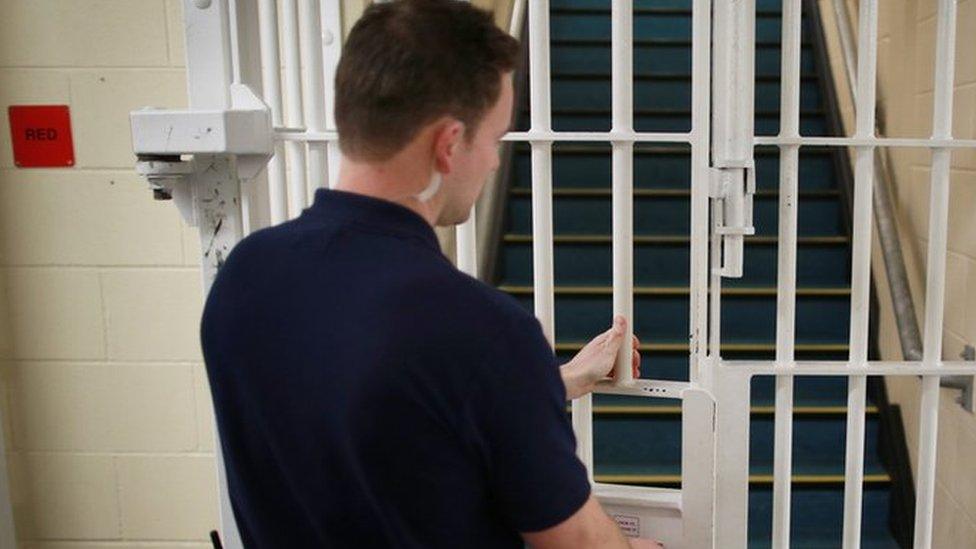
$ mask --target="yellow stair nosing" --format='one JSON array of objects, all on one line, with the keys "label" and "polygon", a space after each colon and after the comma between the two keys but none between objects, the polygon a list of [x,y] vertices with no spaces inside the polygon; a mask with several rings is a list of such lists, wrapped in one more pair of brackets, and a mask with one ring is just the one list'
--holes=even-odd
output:
[{"label": "yellow stair nosing", "polygon": [[[639,484],[676,484],[681,482],[681,476],[670,474],[649,475],[637,474],[596,474],[593,479],[598,482],[624,484],[628,483]],[[840,474],[827,474],[823,475],[809,474],[792,475],[792,484],[808,484],[845,483],[845,476]],[[863,475],[864,483],[886,483],[891,481],[891,477],[886,473],[876,473]],[[749,484],[771,484],[773,480],[773,474],[749,474]]]},{"label": "yellow stair nosing", "polygon": [[[593,413],[597,415],[677,415],[681,413],[681,406],[618,405],[607,405],[593,405]],[[848,410],[846,406],[835,405],[825,406],[806,405],[802,406],[793,406],[793,415],[805,415],[846,414]],[[751,406],[749,411],[753,414],[775,414],[775,406],[769,405]],[[871,415],[879,413],[877,406],[870,405],[865,408],[865,413]],[[567,411],[572,410],[568,406]]]},{"label": "yellow stair nosing", "polygon": [[[845,343],[796,343],[795,352],[844,352],[849,350],[849,345]],[[775,344],[771,343],[724,343],[720,346],[722,351],[743,352],[770,352],[775,351]],[[688,351],[688,343],[672,343],[643,343],[637,348],[641,351],[655,351],[659,352],[678,351]],[[583,348],[585,342],[560,342],[555,345],[555,351],[577,351]]]},{"label": "yellow stair nosing", "polygon": [[[574,234],[564,234],[560,235],[554,235],[553,239],[555,244],[566,244],[581,243],[585,244],[602,243],[608,244],[612,242],[612,235]],[[635,244],[661,244],[672,243],[677,244],[690,243],[690,237],[682,235],[634,235]],[[797,238],[798,244],[846,244],[850,241],[849,237],[842,235],[830,235],[826,236],[802,236]],[[746,243],[767,244],[774,244],[779,241],[776,235],[751,235],[745,237]],[[533,239],[531,234],[509,233],[504,235],[503,240],[509,243],[531,243]]]},{"label": "yellow stair nosing", "polygon": [[[553,289],[556,295],[613,295],[613,286],[557,286]],[[634,286],[634,295],[687,295],[691,290],[686,286]],[[757,296],[777,296],[777,288],[773,286],[764,286],[762,287],[722,287],[722,294],[730,296],[740,295]],[[803,287],[796,290],[797,296],[848,296],[851,292],[850,287]],[[532,295],[535,289],[531,286],[514,285],[502,285],[497,288],[504,292],[515,295]]]},{"label": "yellow stair nosing", "polygon": [[[591,197],[612,196],[611,188],[596,187],[562,187],[551,189],[554,197]],[[633,197],[681,197],[690,196],[690,188],[633,188]],[[815,190],[801,190],[799,194],[800,198],[833,197],[840,195],[837,189],[817,189]],[[515,186],[508,189],[513,196],[531,196],[531,188]],[[760,197],[771,197],[778,196],[779,192],[777,189],[757,189],[754,195]]]}]

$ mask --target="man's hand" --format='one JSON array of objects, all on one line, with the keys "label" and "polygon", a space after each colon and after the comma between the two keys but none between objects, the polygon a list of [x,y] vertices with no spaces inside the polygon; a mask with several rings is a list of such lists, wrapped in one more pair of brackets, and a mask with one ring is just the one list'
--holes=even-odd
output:
[{"label": "man's hand", "polygon": [[632,353],[632,366],[635,378],[639,377],[640,355],[638,348],[640,343],[637,337],[628,331],[626,321],[622,316],[617,315],[611,328],[595,337],[568,362],[561,367],[561,373],[565,385],[568,399],[574,399],[591,392],[598,381],[608,376],[612,377],[612,371],[619,349],[626,339],[625,334],[630,334]]}]

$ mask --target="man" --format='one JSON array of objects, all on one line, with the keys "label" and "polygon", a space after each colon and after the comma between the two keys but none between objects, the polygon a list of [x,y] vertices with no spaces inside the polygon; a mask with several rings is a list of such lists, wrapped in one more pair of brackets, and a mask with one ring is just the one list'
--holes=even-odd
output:
[{"label": "man", "polygon": [[517,42],[494,26],[489,15],[461,2],[446,0],[406,0],[370,6],[350,33],[337,71],[335,111],[343,160],[336,190],[318,190],[313,204],[296,220],[252,234],[233,250],[214,283],[202,319],[202,341],[226,463],[231,501],[242,538],[247,548],[498,547],[628,547],[628,542],[592,497],[585,469],[574,454],[575,440],[565,413],[566,398],[583,395],[610,372],[621,343],[632,341],[635,370],[640,358],[622,318],[560,369],[536,319],[511,298],[455,269],[440,252],[433,228],[464,222],[490,173],[498,168],[498,145],[511,121]]}]

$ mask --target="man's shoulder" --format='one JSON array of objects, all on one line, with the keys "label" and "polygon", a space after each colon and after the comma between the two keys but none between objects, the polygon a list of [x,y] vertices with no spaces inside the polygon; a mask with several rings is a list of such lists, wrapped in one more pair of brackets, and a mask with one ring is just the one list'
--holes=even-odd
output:
[{"label": "man's shoulder", "polygon": [[514,297],[470,275],[459,270],[446,261],[428,272],[428,276],[419,277],[409,282],[413,286],[422,286],[429,294],[453,298],[459,308],[476,309],[489,321],[496,322],[516,323],[534,320],[534,316]]}]

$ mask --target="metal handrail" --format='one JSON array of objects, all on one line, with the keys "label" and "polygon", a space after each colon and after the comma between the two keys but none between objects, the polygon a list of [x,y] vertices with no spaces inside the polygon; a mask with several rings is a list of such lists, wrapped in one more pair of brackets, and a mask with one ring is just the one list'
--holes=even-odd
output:
[{"label": "metal handrail", "polygon": [[[890,189],[890,164],[884,150],[876,147],[873,201],[874,217],[888,281],[903,358],[908,361],[921,361],[923,356],[922,340],[903,256]],[[837,27],[837,32],[842,51],[848,86],[846,90],[853,103],[856,80],[856,65],[857,53],[851,17],[845,0],[832,0]],[[943,376],[940,386],[963,390],[959,402],[968,409],[972,402],[973,378],[968,376]],[[883,122],[879,112],[878,120]],[[963,357],[968,359],[965,352]]]}]

